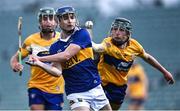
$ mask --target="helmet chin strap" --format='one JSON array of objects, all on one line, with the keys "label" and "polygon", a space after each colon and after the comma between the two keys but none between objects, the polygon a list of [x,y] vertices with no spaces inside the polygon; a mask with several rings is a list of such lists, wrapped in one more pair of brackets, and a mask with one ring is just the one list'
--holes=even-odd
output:
[{"label": "helmet chin strap", "polygon": [[39,28],[41,32],[42,33],[46,34],[47,33],[51,33],[55,32],[55,29],[43,29],[40,25]]},{"label": "helmet chin strap", "polygon": [[121,46],[127,42],[128,42],[130,37],[128,35],[128,38],[124,41],[117,41],[112,38],[111,40],[114,45],[118,47]]},{"label": "helmet chin strap", "polygon": [[41,29],[41,32],[44,33],[52,33],[56,30],[50,29]]}]

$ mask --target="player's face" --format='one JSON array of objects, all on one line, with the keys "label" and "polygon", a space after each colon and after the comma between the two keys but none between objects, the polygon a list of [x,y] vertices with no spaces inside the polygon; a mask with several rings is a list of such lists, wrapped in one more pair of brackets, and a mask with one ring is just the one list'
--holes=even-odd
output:
[{"label": "player's face", "polygon": [[118,42],[122,42],[127,40],[128,38],[128,32],[126,30],[118,28],[112,28],[111,31],[111,35],[114,40]]},{"label": "player's face", "polygon": [[68,13],[66,14],[65,14],[60,17],[59,18],[59,23],[60,27],[64,29],[65,30],[69,31],[74,29],[76,24],[76,18],[74,13]]},{"label": "player's face", "polygon": [[51,30],[55,29],[55,28],[57,24],[55,18],[55,16],[53,15],[42,15],[40,19],[40,24],[42,29],[47,30]]}]

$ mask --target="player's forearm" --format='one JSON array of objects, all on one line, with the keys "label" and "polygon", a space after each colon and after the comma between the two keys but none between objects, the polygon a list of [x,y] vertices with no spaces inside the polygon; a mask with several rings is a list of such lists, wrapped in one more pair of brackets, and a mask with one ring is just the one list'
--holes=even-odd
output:
[{"label": "player's forearm", "polygon": [[152,56],[148,54],[148,58],[147,59],[143,59],[155,68],[157,69],[164,74],[164,73],[168,72],[167,71],[156,59]]},{"label": "player's forearm", "polygon": [[64,62],[70,59],[70,57],[68,53],[62,52],[60,53],[59,53],[52,55],[40,57],[38,59],[43,62]]},{"label": "player's forearm", "polygon": [[105,50],[103,45],[101,44],[97,44],[92,41],[92,47],[95,52],[104,52],[104,50]]},{"label": "player's forearm", "polygon": [[[19,60],[18,53],[17,51],[11,58],[10,61],[11,65],[13,63],[18,63],[19,62],[18,58]],[[25,57],[27,56],[22,56],[22,61]]]},{"label": "player's forearm", "polygon": [[50,74],[54,76],[58,77],[62,75],[62,68],[57,68],[53,66],[45,64],[46,63],[40,62],[38,64],[39,68],[40,67]]},{"label": "player's forearm", "polygon": [[10,60],[10,64],[17,63],[18,63],[18,53],[17,53],[13,55]]}]

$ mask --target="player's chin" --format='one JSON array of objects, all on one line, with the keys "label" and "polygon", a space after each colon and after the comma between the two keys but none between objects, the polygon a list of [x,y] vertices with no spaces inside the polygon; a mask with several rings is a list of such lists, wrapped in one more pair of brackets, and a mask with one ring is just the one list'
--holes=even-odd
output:
[{"label": "player's chin", "polygon": [[75,25],[68,25],[67,28],[69,30],[71,30],[75,28]]},{"label": "player's chin", "polygon": [[65,29],[67,30],[66,31],[69,33],[73,33],[74,29],[74,27],[69,27]]}]

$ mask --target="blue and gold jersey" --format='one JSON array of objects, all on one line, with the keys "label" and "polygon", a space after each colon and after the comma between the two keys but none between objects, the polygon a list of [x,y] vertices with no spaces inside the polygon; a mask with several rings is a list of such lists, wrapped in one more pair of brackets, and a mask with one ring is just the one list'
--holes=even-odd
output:
[{"label": "blue and gold jersey", "polygon": [[72,93],[84,92],[89,90],[99,85],[101,81],[100,82],[100,77],[98,73],[98,71],[93,61],[93,53],[91,41],[89,34],[86,29],[76,29],[75,31],[66,42],[59,39],[58,41],[53,44],[50,48],[50,52],[51,54],[55,54],[61,52],[62,52],[71,44],[75,44],[80,46],[81,48],[81,50],[69,60],[60,64],[62,64],[63,71],[63,75],[65,82],[65,88],[67,95],[71,94]]},{"label": "blue and gold jersey", "polygon": [[[57,94],[62,93],[64,93],[64,80],[62,76],[60,77],[55,77],[49,74],[42,69],[38,67],[34,66],[31,66],[31,75],[30,79],[28,83],[28,88],[37,88],[45,92]],[[22,49],[22,56],[25,57],[31,54],[39,56],[44,56],[49,55],[49,49],[52,43],[54,43],[58,39],[60,35],[57,31],[55,37],[49,40],[46,40],[41,37],[40,33],[37,33],[33,34],[26,38],[26,40],[24,42]]]},{"label": "blue and gold jersey", "polygon": [[101,76],[102,81],[103,85],[105,85],[109,83],[112,83],[118,85],[118,86],[123,85],[127,83],[127,74],[130,68],[133,63],[133,61],[137,56],[144,57],[144,53],[145,53],[143,48],[136,40],[132,39],[130,39],[128,43],[126,48],[122,49],[121,49],[114,45],[111,41],[112,37],[108,37],[104,39],[102,43],[104,45],[105,49],[105,51],[101,54],[100,61],[98,64],[98,69]]}]

